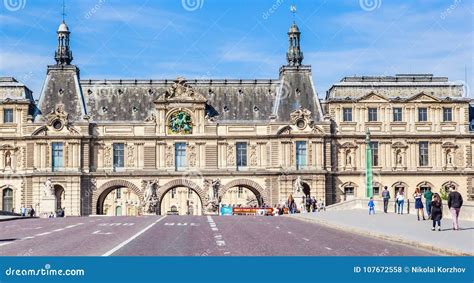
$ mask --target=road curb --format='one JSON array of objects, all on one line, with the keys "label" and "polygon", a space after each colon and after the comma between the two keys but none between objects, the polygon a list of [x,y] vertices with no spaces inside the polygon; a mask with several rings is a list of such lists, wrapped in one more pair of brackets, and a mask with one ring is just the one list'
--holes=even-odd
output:
[{"label": "road curb", "polygon": [[349,232],[363,236],[368,236],[377,238],[382,240],[394,242],[412,246],[444,255],[459,256],[473,256],[473,253],[468,253],[450,249],[438,247],[433,245],[419,242],[398,237],[380,233],[370,232],[365,230],[344,225],[337,224],[327,221],[319,219],[313,218],[313,219],[297,216],[290,217],[301,221],[319,224],[327,227]]},{"label": "road curb", "polygon": [[4,218],[0,218],[0,222],[9,221],[23,219],[34,219],[39,217],[27,217],[17,216],[19,217]]}]

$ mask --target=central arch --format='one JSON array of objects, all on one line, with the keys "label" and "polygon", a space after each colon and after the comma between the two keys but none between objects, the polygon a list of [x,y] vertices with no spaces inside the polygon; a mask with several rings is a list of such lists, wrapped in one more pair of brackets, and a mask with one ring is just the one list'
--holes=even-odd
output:
[{"label": "central arch", "polygon": [[268,199],[266,192],[259,184],[254,181],[247,179],[238,179],[230,182],[225,185],[219,192],[219,196],[223,196],[228,190],[234,187],[243,187],[248,189],[254,193],[257,198],[259,205],[262,205],[262,201],[265,204],[269,204]]},{"label": "central arch", "polygon": [[[185,187],[194,191],[198,196],[200,200],[202,209],[203,211],[205,206],[204,200],[206,199],[206,193],[195,183],[187,179],[177,179],[175,180],[169,181],[169,182],[159,187],[156,193],[159,202],[158,205],[157,210],[157,214],[161,214],[161,206],[163,198],[167,192],[168,192],[174,188],[181,187]],[[203,213],[201,214],[204,214],[204,210]]]},{"label": "central arch", "polygon": [[112,191],[116,189],[125,187],[133,191],[138,197],[141,205],[143,202],[143,193],[141,189],[134,184],[128,181],[119,179],[120,180],[112,180],[105,183],[96,191],[94,193],[92,199],[94,204],[96,204],[96,209],[95,211],[97,215],[103,214],[103,207],[104,201],[108,194]]}]

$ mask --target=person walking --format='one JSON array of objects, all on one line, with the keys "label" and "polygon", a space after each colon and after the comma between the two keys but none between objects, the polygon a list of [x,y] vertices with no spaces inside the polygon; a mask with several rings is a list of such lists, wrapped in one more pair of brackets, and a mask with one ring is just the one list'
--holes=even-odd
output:
[{"label": "person walking", "polygon": [[29,215],[30,217],[34,217],[35,215],[35,211],[33,207],[31,206],[30,205]]},{"label": "person walking", "polygon": [[404,193],[404,188],[398,190],[396,197],[397,204],[397,208],[398,214],[403,214],[404,200],[405,200]]},{"label": "person walking", "polygon": [[428,187],[426,191],[425,191],[423,195],[424,195],[426,206],[426,210],[428,215],[428,219],[431,219],[431,206],[433,194],[430,187]]},{"label": "person walking", "polygon": [[24,217],[26,216],[26,208],[23,204],[20,211],[21,212],[21,216]]},{"label": "person walking", "polygon": [[384,209],[384,213],[387,213],[388,209],[388,205],[390,197],[390,193],[387,187],[388,186],[384,186],[384,191],[383,189],[382,194]]},{"label": "person walking", "polygon": [[416,188],[415,193],[413,194],[415,201],[415,209],[417,214],[417,218],[419,222],[420,220],[420,213],[422,216],[423,220],[426,220],[424,215],[422,199],[422,196],[419,188]]},{"label": "person walking", "polygon": [[450,211],[452,216],[453,226],[453,230],[459,230],[459,223],[458,221],[460,210],[463,204],[463,199],[460,193],[455,190],[457,189],[453,186],[451,186],[449,195],[448,196],[448,207]]},{"label": "person walking", "polygon": [[434,198],[430,204],[431,209],[431,213],[430,213],[433,224],[432,231],[435,231],[436,225],[437,223],[438,227],[438,231],[441,231],[442,208],[442,202],[441,198],[438,193],[434,193]]},{"label": "person walking", "polygon": [[370,197],[370,199],[368,203],[369,211],[369,215],[374,214],[375,214],[375,204],[373,200],[373,197]]}]

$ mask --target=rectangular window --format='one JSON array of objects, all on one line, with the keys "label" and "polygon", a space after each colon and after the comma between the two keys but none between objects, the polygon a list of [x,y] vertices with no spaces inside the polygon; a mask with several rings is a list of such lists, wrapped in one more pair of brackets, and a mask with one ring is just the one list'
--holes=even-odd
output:
[{"label": "rectangular window", "polygon": [[117,189],[116,190],[116,199],[121,199],[121,189],[119,188]]},{"label": "rectangular window", "polygon": [[4,109],[4,123],[13,123],[13,109]]},{"label": "rectangular window", "polygon": [[61,142],[53,142],[52,145],[52,169],[53,171],[57,171],[58,169],[63,168],[63,143]]},{"label": "rectangular window", "polygon": [[243,194],[243,189],[244,188],[240,187],[238,189],[238,198],[241,198]]},{"label": "rectangular window", "polygon": [[402,122],[403,120],[402,112],[402,108],[393,108],[393,122]]},{"label": "rectangular window", "polygon": [[182,142],[177,142],[179,143],[175,143],[175,170],[177,171],[185,169],[187,165],[186,162],[186,143]]},{"label": "rectangular window", "polygon": [[307,164],[307,146],[305,141],[297,141],[296,144],[296,169],[299,170],[305,168]]},{"label": "rectangular window", "polygon": [[171,191],[171,198],[175,198],[176,194],[176,188],[173,188]]},{"label": "rectangular window", "polygon": [[428,121],[428,109],[426,108],[418,108],[418,121],[420,122],[424,122]]},{"label": "rectangular window", "polygon": [[344,190],[344,194],[347,195],[353,196],[354,194],[354,187],[345,187]]},{"label": "rectangular window", "polygon": [[343,121],[346,122],[351,122],[352,120],[352,108],[343,108]]},{"label": "rectangular window", "polygon": [[188,198],[191,198],[193,195],[193,190],[188,188]]},{"label": "rectangular window", "polygon": [[451,122],[453,120],[452,117],[452,108],[443,108],[443,121],[446,122]]},{"label": "rectangular window", "polygon": [[236,160],[237,168],[238,170],[243,167],[246,167],[247,165],[247,143],[245,142],[237,142],[236,145]]},{"label": "rectangular window", "polygon": [[379,164],[379,146],[378,142],[370,142],[370,144],[372,152],[372,165],[374,166],[378,166]]},{"label": "rectangular window", "polygon": [[124,166],[124,144],[122,143],[114,143],[113,146],[113,167],[116,168],[123,168]]},{"label": "rectangular window", "polygon": [[369,122],[373,122],[378,121],[377,112],[377,108],[368,108],[368,120]]},{"label": "rectangular window", "polygon": [[429,143],[427,142],[419,142],[419,165],[422,166],[428,166],[429,162],[428,149]]}]

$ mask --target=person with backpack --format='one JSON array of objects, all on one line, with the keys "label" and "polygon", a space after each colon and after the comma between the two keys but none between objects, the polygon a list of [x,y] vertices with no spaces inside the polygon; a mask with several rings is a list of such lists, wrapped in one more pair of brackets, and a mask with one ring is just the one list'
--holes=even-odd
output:
[{"label": "person with backpack", "polygon": [[428,187],[426,191],[425,191],[423,195],[424,195],[426,206],[426,210],[428,215],[428,219],[431,219],[431,206],[433,194],[430,187]]}]

